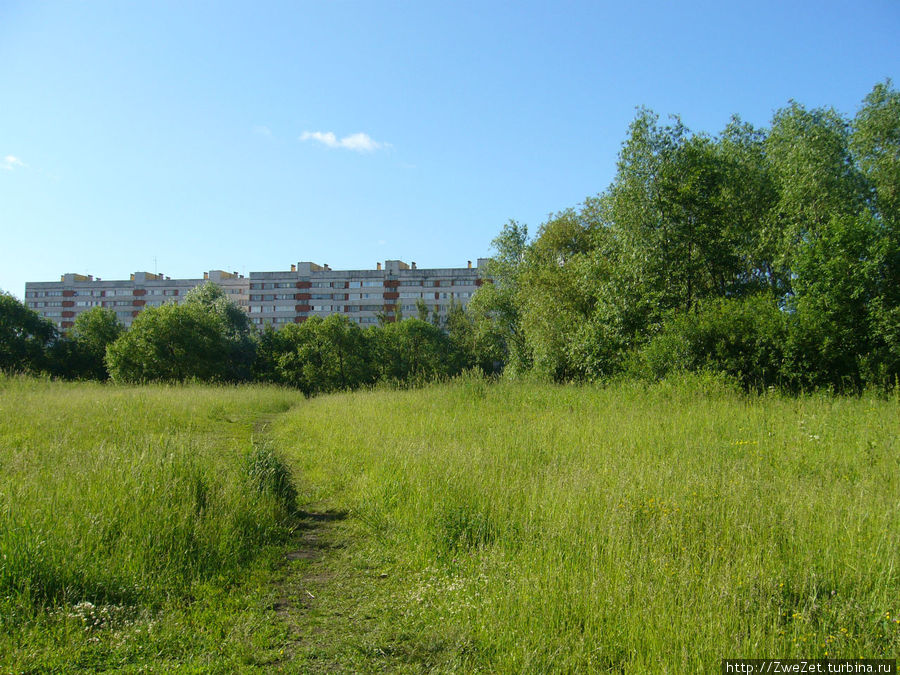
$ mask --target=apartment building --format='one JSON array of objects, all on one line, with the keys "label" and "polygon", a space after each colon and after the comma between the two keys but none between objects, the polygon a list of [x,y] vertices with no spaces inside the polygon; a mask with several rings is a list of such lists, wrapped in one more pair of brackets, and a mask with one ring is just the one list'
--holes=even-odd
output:
[{"label": "apartment building", "polygon": [[101,306],[114,310],[120,322],[129,328],[134,318],[146,307],[158,306],[168,302],[180,303],[191,289],[207,281],[218,284],[235,303],[246,309],[248,302],[249,280],[242,275],[213,269],[197,279],[172,279],[164,275],[145,272],[136,272],[127,280],[102,280],[91,275],[71,274],[62,275],[59,282],[27,282],[25,288],[25,304],[64,331],[71,328],[77,315],[94,307]]},{"label": "apartment building", "polygon": [[248,311],[252,322],[259,326],[270,323],[276,326],[303,321],[310,317],[341,313],[362,326],[376,324],[381,313],[391,319],[416,315],[418,299],[423,301],[431,314],[446,316],[450,303],[455,301],[465,306],[482,282],[486,259],[480,258],[475,268],[470,261],[465,268],[417,268],[415,262],[408,264],[397,259],[378,263],[375,270],[333,270],[327,265],[320,265],[310,262],[299,262],[288,271],[250,273],[250,298]]},{"label": "apartment building", "polygon": [[160,305],[166,302],[181,302],[188,291],[205,281],[216,283],[240,306],[248,313],[252,323],[261,326],[268,323],[278,327],[290,323],[299,323],[311,317],[341,313],[363,327],[377,323],[381,314],[392,320],[402,317],[416,316],[418,301],[424,302],[430,314],[445,316],[452,301],[465,306],[482,282],[487,259],[481,257],[474,268],[470,260],[465,268],[417,268],[416,264],[391,259],[377,264],[375,270],[333,270],[329,266],[300,261],[285,271],[251,272],[248,277],[216,270],[205,273],[202,279],[171,279],[160,274],[137,272],[129,280],[105,281],[88,275],[64,274],[58,282],[30,282],[26,284],[25,303],[62,330],[70,329],[77,314],[96,306],[107,307],[115,311],[120,320],[127,328],[144,307]]}]

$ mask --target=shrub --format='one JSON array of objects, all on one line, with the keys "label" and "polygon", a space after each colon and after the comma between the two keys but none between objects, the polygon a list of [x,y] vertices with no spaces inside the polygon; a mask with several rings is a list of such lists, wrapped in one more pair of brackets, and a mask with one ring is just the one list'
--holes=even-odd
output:
[{"label": "shrub", "polygon": [[724,373],[736,379],[745,388],[770,386],[781,382],[784,359],[783,349],[787,328],[787,315],[769,294],[758,294],[740,299],[715,299],[698,304],[694,311],[677,314],[664,324],[661,331],[639,350],[630,355],[627,368],[630,373],[644,378],[659,379],[673,372],[709,370]]}]

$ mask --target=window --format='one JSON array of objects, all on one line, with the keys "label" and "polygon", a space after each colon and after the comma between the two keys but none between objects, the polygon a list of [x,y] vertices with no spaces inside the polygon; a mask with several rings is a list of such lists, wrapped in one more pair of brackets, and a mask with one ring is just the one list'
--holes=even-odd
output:
[{"label": "window", "polygon": [[49,290],[51,291],[46,291],[44,295],[46,297],[60,297],[64,294],[62,290]]},{"label": "window", "polygon": [[362,283],[362,287],[376,287],[383,286],[383,282],[381,281],[363,281]]},{"label": "window", "polygon": [[275,288],[294,288],[296,283],[292,282],[279,282],[275,284],[272,286]]},{"label": "window", "polygon": [[318,281],[320,282],[311,282],[310,286],[312,287],[310,288],[331,288],[333,283],[329,282],[324,282]]}]

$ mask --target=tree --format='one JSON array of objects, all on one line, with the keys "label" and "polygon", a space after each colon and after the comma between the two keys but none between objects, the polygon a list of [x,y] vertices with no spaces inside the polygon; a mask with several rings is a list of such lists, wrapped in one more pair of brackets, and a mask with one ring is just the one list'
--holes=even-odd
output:
[{"label": "tree", "polygon": [[273,356],[277,381],[298,388],[308,396],[318,393],[354,389],[374,381],[375,374],[370,353],[370,344],[364,330],[343,315],[333,314],[324,319],[318,316],[311,317],[301,324],[290,324],[267,337],[267,342],[274,345]]},{"label": "tree", "polygon": [[106,364],[112,378],[119,382],[182,381],[193,379],[205,381],[233,381],[234,367],[229,361],[233,351],[233,345],[223,330],[221,318],[202,303],[196,302],[182,305],[170,304],[146,308],[135,319],[130,329],[107,349]]},{"label": "tree", "polygon": [[211,282],[207,282],[192,289],[185,297],[185,306],[196,305],[202,307],[217,319],[220,325],[220,330],[228,345],[228,354],[227,361],[229,370],[227,379],[235,381],[247,380],[251,377],[252,366],[255,355],[255,347],[252,337],[252,329],[248,315],[239,306],[229,299],[221,287]]},{"label": "tree", "polygon": [[492,242],[494,253],[487,266],[486,273],[487,279],[470,301],[468,309],[474,321],[476,338],[480,347],[481,359],[506,364],[512,373],[528,370],[531,361],[527,351],[520,321],[520,308],[517,299],[521,267],[526,255],[528,232],[528,227],[511,220],[503,228],[500,233]]},{"label": "tree", "polygon": [[850,146],[857,164],[868,182],[872,204],[880,220],[896,232],[900,225],[900,94],[888,80],[875,86],[865,99],[853,122],[850,140]]},{"label": "tree", "polygon": [[415,381],[428,381],[444,376],[455,374],[450,340],[446,333],[432,324],[418,319],[407,319],[399,322],[388,323],[375,329],[373,336],[375,362],[379,371],[379,378],[385,381],[404,383]]},{"label": "tree", "polygon": [[37,373],[46,370],[48,365],[47,352],[57,340],[58,334],[54,326],[14,297],[0,290],[0,371]]},{"label": "tree", "polygon": [[123,334],[124,328],[112,310],[100,307],[95,307],[78,315],[75,319],[70,340],[72,344],[71,357],[75,362],[70,365],[70,369],[75,376],[101,380],[108,379],[109,375],[105,361],[107,348]]}]

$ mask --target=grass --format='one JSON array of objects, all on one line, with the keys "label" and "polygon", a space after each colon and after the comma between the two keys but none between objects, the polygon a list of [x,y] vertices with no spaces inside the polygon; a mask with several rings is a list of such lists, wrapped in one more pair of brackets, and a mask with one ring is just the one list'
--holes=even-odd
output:
[{"label": "grass", "polygon": [[[10,379],[0,381],[0,552],[0,671],[51,672],[82,670],[225,672],[252,670],[291,672],[685,672],[717,669],[723,657],[898,657],[900,647],[900,406],[882,398],[747,396],[714,379],[583,387],[461,380],[416,390],[360,392],[311,399],[273,388],[157,387],[134,388]],[[295,497],[304,513],[290,518],[289,502]]]},{"label": "grass", "polygon": [[253,441],[254,431],[270,416],[283,412],[302,397],[276,388],[156,387],[115,387],[96,384],[68,384],[21,378],[0,379],[0,670],[25,668],[26,664],[68,662],[83,647],[96,656],[90,641],[108,628],[133,633],[153,630],[161,607],[170,619],[192,598],[206,597],[246,576],[248,564],[265,557],[265,548],[286,540],[291,530],[292,494],[279,482],[277,458],[265,443]]},{"label": "grass", "polygon": [[[362,578],[376,570],[393,580],[391,584],[368,584],[360,602],[378,622],[349,640],[355,650],[390,668],[515,672],[646,671],[685,672],[716,667],[723,657],[896,657],[900,651],[900,479],[898,403],[875,398],[745,396],[716,381],[686,380],[653,386],[621,384],[605,388],[504,384],[490,386],[476,379],[415,391],[322,397],[279,417],[273,435],[284,448],[294,438],[294,460],[304,493],[328,508],[348,510],[346,540],[354,543],[341,559]],[[335,659],[354,650],[334,648]]]}]

